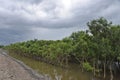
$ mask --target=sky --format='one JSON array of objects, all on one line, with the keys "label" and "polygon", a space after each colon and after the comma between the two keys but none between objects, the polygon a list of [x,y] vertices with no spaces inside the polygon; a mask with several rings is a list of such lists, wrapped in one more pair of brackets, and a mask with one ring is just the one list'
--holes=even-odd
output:
[{"label": "sky", "polygon": [[120,0],[0,0],[0,44],[4,45],[12,43],[24,41],[33,39],[46,40],[58,40],[68,36],[72,34],[70,33],[80,30],[86,30],[87,28],[86,24],[88,21],[102,17],[104,17],[115,24],[119,24],[120,20]]}]

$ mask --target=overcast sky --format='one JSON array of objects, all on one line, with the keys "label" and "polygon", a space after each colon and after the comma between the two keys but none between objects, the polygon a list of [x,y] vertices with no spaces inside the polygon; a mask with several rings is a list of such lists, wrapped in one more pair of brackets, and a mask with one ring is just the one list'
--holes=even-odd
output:
[{"label": "overcast sky", "polygon": [[120,0],[0,0],[0,44],[8,44],[20,41],[24,41],[37,38],[35,39],[54,40],[61,39],[65,37],[70,35],[71,33],[79,30],[83,30],[87,29],[86,23],[91,20],[94,19],[101,17],[105,17],[107,19],[111,21],[115,24],[119,24],[120,22]]}]

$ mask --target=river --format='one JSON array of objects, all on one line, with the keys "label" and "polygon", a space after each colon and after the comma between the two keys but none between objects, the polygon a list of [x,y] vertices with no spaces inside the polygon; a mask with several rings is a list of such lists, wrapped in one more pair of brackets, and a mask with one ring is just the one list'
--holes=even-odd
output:
[{"label": "river", "polygon": [[[24,57],[14,54],[8,54],[11,56],[19,60],[20,60],[33,69],[37,72],[41,74],[46,77],[47,77],[47,80],[101,80],[103,79],[98,79],[97,77],[97,79],[94,77],[93,76],[91,73],[85,72],[81,72],[80,67],[79,69],[79,65],[75,64],[68,65],[70,66],[67,68],[67,69],[56,66],[51,65],[40,61],[37,61],[33,59]],[[119,80],[120,78],[115,78],[117,79],[113,79],[115,80]],[[109,79],[104,79],[107,80]]]}]

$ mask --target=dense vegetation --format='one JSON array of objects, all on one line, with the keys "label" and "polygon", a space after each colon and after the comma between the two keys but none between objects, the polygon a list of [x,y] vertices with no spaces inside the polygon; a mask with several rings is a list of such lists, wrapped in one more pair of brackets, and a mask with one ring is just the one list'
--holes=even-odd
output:
[{"label": "dense vegetation", "polygon": [[0,44],[0,48],[3,48],[5,46],[1,45]]},{"label": "dense vegetation", "polygon": [[23,42],[12,44],[8,46],[6,46],[6,50],[7,48],[11,53],[15,53],[20,55],[32,58],[46,62],[52,64],[62,66],[67,66],[69,62],[70,63],[75,63],[80,64],[81,69],[84,70],[89,71],[93,71],[94,75],[97,75],[102,72],[103,74],[104,72],[104,78],[106,77],[106,73],[110,73],[111,77],[111,80],[113,79],[114,69],[116,69],[116,71],[120,72],[120,62],[119,64],[120,58],[120,26],[118,25],[112,25],[112,23],[103,18],[98,18],[100,19],[93,20],[87,23],[89,29],[85,31],[80,31],[72,33],[71,36],[65,38],[61,40],[55,40],[57,41],[49,40],[36,40],[38,39],[27,41],[28,42]]}]

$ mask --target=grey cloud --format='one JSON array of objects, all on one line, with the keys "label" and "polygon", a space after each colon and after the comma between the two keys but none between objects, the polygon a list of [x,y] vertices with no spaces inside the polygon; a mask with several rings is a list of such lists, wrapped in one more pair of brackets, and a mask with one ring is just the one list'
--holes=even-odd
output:
[{"label": "grey cloud", "polygon": [[[6,44],[18,41],[21,41],[35,38],[36,37],[40,39],[59,39],[63,37],[64,37],[64,34],[68,34],[72,33],[67,30],[69,30],[74,31],[79,29],[83,29],[83,30],[87,29],[86,24],[89,21],[100,17],[104,17],[116,24],[119,24],[120,20],[120,8],[119,10],[120,5],[120,1],[118,0],[91,0],[91,2],[87,3],[86,4],[86,5],[81,7],[81,5],[77,4],[70,8],[68,15],[65,15],[63,18],[61,13],[60,15],[60,9],[62,13],[64,6],[59,4],[59,2],[57,2],[61,0],[12,0],[14,1],[8,0],[0,0],[0,44]],[[48,29],[48,33],[47,31],[41,34],[41,32],[43,32],[41,28]],[[34,28],[38,28],[40,30],[36,32],[35,30],[31,30]],[[61,36],[62,37],[58,38],[55,34],[57,34]],[[72,15],[68,16],[70,12],[70,14]],[[62,34],[58,33],[61,32],[62,32]],[[73,30],[71,29],[74,28]],[[48,35],[51,34],[50,36]],[[50,38],[51,37],[53,38]]]},{"label": "grey cloud", "polygon": [[[0,44],[6,44],[13,43],[21,41],[25,41],[25,40],[29,39],[29,34],[32,32],[29,30],[23,30],[11,29],[7,28],[9,29],[0,29]],[[26,36],[27,36],[27,37],[26,38]]]}]

